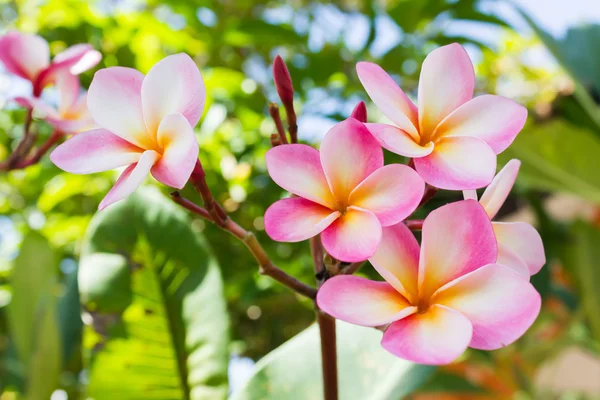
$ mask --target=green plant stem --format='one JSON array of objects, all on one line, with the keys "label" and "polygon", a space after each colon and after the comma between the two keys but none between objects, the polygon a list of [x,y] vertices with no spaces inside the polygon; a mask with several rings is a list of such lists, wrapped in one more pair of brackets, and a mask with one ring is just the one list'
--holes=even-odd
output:
[{"label": "green plant stem", "polygon": [[[316,297],[317,289],[305,284],[277,267],[270,259],[252,232],[246,230],[228,217],[226,217],[218,223],[213,219],[214,217],[209,211],[182,197],[179,192],[174,192],[170,195],[173,201],[190,211],[206,220],[215,224],[241,241],[249,250],[259,264],[259,273],[268,276],[272,278],[300,294],[314,300]],[[218,218],[222,217],[215,212]]]}]

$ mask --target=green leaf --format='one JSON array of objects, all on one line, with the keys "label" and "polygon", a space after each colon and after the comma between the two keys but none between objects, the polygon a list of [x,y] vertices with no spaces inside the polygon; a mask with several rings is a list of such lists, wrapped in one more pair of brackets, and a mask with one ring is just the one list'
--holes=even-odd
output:
[{"label": "green leaf", "polygon": [[63,352],[62,358],[64,365],[70,361],[81,344],[83,325],[81,319],[81,307],[78,288],[77,275],[77,271],[69,273],[65,278],[65,289],[63,294],[58,301],[58,315],[61,340]]},{"label": "green leaf", "polygon": [[510,148],[500,155],[501,161],[506,162],[512,158],[519,158],[522,163],[519,176],[520,182],[537,189],[555,191],[570,192],[595,203],[600,203],[600,157],[600,139],[587,130],[576,127],[559,120],[554,120],[545,124],[536,124],[525,129],[517,138]]},{"label": "green leaf", "polygon": [[600,230],[593,226],[583,222],[576,222],[573,226],[571,230],[573,237],[566,250],[564,259],[565,267],[573,273],[576,279],[579,289],[583,310],[589,322],[593,336],[600,341],[600,292],[598,289],[600,286],[600,270],[598,267],[598,261],[600,258]]},{"label": "green leaf", "polygon": [[[185,212],[154,189],[146,189],[137,192],[93,218],[85,237],[79,275],[83,305],[88,308],[91,292],[95,307],[90,313],[93,319],[92,327],[86,328],[84,343],[92,354],[89,364],[90,373],[88,393],[90,397],[118,399],[214,399],[225,398],[227,392],[228,322],[220,272],[205,244],[192,230]],[[98,299],[106,299],[109,294],[129,301],[106,308],[98,307]],[[122,279],[123,269],[121,263],[125,259],[129,279]],[[101,277],[102,282],[94,287],[91,283],[95,277]],[[99,271],[106,266],[109,274]]]},{"label": "green leaf", "polygon": [[[374,329],[355,326],[337,320],[338,368],[340,399],[394,400],[403,398],[415,390],[433,374],[435,368],[416,364],[397,358],[383,349],[380,344],[382,333]],[[319,326],[313,325],[263,358],[257,363],[255,372],[245,387],[235,394],[231,400],[278,399],[297,400],[322,398],[323,387],[321,373]]]}]

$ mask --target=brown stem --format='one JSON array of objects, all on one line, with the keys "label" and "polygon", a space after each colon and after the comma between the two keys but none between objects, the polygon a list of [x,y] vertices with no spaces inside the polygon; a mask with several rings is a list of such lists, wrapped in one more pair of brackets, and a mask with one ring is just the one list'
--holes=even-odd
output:
[{"label": "brown stem", "polygon": [[406,226],[411,230],[416,231],[421,230],[423,225],[423,220],[407,220],[406,222]]},{"label": "brown stem", "polygon": [[27,154],[34,142],[35,136],[31,134],[31,128],[33,109],[29,108],[27,112],[25,119],[24,126],[24,132],[23,136],[17,146],[11,154],[6,161],[0,164],[0,169],[5,170],[10,170],[14,169],[19,162],[23,156]]},{"label": "brown stem", "polygon": [[55,130],[49,138],[38,148],[36,150],[33,155],[29,158],[24,160],[17,164],[16,168],[25,168],[31,165],[38,163],[41,159],[48,151],[53,145],[57,143],[62,136],[62,132]]},{"label": "brown stem", "polygon": [[360,261],[362,262],[357,262],[353,263],[342,269],[342,274],[346,274],[351,275],[358,271],[366,262],[367,261]]},{"label": "brown stem", "polygon": [[281,144],[281,142],[279,134],[275,133],[272,133],[270,137],[271,146],[274,147],[275,147]]},{"label": "brown stem", "polygon": [[[314,300],[316,297],[317,290],[311,286],[307,285],[278,268],[270,259],[252,232],[247,231],[238,224],[229,218],[222,219],[222,225],[215,222],[214,216],[209,211],[182,197],[179,192],[172,192],[171,197],[176,203],[206,220],[216,224],[225,231],[230,233],[244,243],[259,264],[259,273],[263,275],[267,275],[300,294],[305,296]],[[217,215],[217,219],[222,217]]]},{"label": "brown stem", "polygon": [[418,206],[418,209],[427,203],[434,197],[438,190],[438,188],[429,185],[428,184],[422,199]]},{"label": "brown stem", "polygon": [[281,145],[282,144],[287,144],[288,142],[284,127],[281,118],[279,110],[279,106],[275,103],[269,103],[269,112],[275,124],[277,131],[279,135]]},{"label": "brown stem", "polygon": [[288,130],[290,134],[291,143],[298,143],[297,136],[298,129],[297,122],[297,117],[294,109],[293,102],[285,102],[284,105],[288,126]]},{"label": "brown stem", "polygon": [[190,182],[202,197],[204,204],[214,223],[223,228],[227,216],[221,207],[214,199],[206,181],[206,176],[202,166],[198,159],[190,178]]},{"label": "brown stem", "polygon": [[336,331],[335,319],[319,310],[317,310],[317,321],[320,333],[321,347],[322,373],[324,389],[324,400],[338,400],[337,364]]}]

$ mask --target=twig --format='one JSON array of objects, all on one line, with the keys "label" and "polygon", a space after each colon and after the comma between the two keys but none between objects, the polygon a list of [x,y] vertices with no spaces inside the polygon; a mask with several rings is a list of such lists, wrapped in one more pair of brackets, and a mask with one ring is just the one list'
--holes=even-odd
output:
[{"label": "twig", "polygon": [[324,400],[338,400],[337,366],[336,331],[335,319],[319,310],[317,310],[317,322],[319,326],[321,346],[322,373],[324,389]]},{"label": "twig", "polygon": [[35,136],[31,134],[30,128],[31,128],[33,109],[29,108],[27,112],[25,119],[24,126],[24,132],[23,136],[17,146],[11,154],[6,161],[0,164],[0,169],[5,170],[10,170],[14,169],[23,156],[27,154],[33,144],[32,135],[35,140]]},{"label": "twig", "polygon": [[206,182],[206,176],[200,161],[198,160],[190,177],[190,182],[202,197],[204,204],[214,223],[221,227],[224,227],[226,219],[228,218],[226,214],[219,204],[215,201],[209,188]]},{"label": "twig", "polygon": [[31,165],[38,163],[41,159],[48,151],[53,145],[57,143],[62,136],[62,132],[55,130],[49,138],[38,148],[36,150],[33,155],[29,158],[24,160],[17,164],[16,168],[25,168]]},{"label": "twig", "polygon": [[346,267],[341,270],[341,273],[351,275],[358,271],[365,263],[366,265],[366,261],[360,261],[362,262],[358,262],[352,263]]},{"label": "twig", "polygon": [[293,102],[288,103],[286,102],[284,106],[286,113],[286,117],[288,125],[288,130],[290,135],[291,143],[298,143],[297,136],[298,129],[297,122],[297,117],[294,109]]},{"label": "twig", "polygon": [[174,192],[170,195],[173,201],[206,220],[215,224],[225,231],[230,233],[244,243],[259,264],[259,273],[263,275],[267,275],[300,294],[312,299],[316,298],[317,289],[307,285],[278,268],[270,259],[252,232],[247,231],[238,224],[229,218],[226,218],[221,225],[215,222],[214,217],[209,211],[182,197],[179,192]]},{"label": "twig", "polygon": [[422,199],[418,206],[418,209],[427,203],[434,197],[438,190],[438,188],[429,185],[428,184]]},{"label": "twig", "polygon": [[278,105],[275,103],[269,103],[269,112],[275,124],[277,131],[279,135],[281,145],[282,144],[287,144],[288,142],[284,127],[281,118]]},{"label": "twig", "polygon": [[406,222],[406,226],[411,230],[416,231],[421,230],[423,225],[424,220],[407,220]]}]

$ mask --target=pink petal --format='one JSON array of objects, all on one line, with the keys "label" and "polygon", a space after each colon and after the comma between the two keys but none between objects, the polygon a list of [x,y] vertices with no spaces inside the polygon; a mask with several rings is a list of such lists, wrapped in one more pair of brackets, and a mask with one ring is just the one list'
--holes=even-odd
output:
[{"label": "pink petal", "polygon": [[370,211],[375,214],[383,226],[393,225],[405,219],[415,211],[423,196],[425,184],[422,178],[411,168],[405,165],[397,164],[390,164],[377,170],[370,175],[353,190],[349,197],[349,204]]},{"label": "pink petal", "polygon": [[361,326],[376,326],[385,325],[416,312],[416,307],[412,307],[403,296],[387,283],[372,281],[361,277],[349,275],[338,275],[326,281],[317,293],[317,304],[321,310],[338,319]]},{"label": "pink petal", "polygon": [[457,311],[435,304],[424,313],[414,314],[391,324],[384,334],[381,343],[384,348],[398,357],[421,364],[434,365],[449,364],[465,352],[472,337],[472,325],[466,317]]},{"label": "pink petal", "polygon": [[76,104],[80,96],[80,83],[78,77],[69,73],[62,73],[57,76],[56,82],[56,86],[60,97],[58,111],[62,114],[68,113]]},{"label": "pink petal", "polygon": [[421,135],[431,135],[439,123],[457,108],[468,101],[473,97],[475,78],[473,67],[469,56],[461,45],[455,43],[438,48],[430,53],[423,63],[419,82],[418,93],[419,121]]},{"label": "pink petal", "polygon": [[319,153],[315,148],[302,144],[290,144],[288,145],[280,145],[269,150],[266,154],[266,164],[270,176],[279,186],[292,193],[320,204],[327,207],[333,207],[336,203],[330,190],[321,163]]},{"label": "pink petal", "polygon": [[148,73],[142,85],[142,99],[145,121],[149,132],[154,133],[164,117],[173,113],[182,113],[192,127],[197,124],[203,112],[206,93],[204,84],[201,74],[193,60],[186,54],[181,53],[169,56],[154,65]]},{"label": "pink petal", "polygon": [[39,73],[48,67],[49,63],[49,49],[48,44],[44,39],[37,35],[17,32],[9,32],[0,38],[0,59],[8,72],[32,81],[37,77]]},{"label": "pink petal", "polygon": [[416,139],[419,135],[417,130],[418,122],[417,108],[396,83],[379,65],[368,62],[359,62],[356,66],[359,79],[368,94],[380,111],[400,128]]},{"label": "pink petal", "polygon": [[37,117],[45,118],[48,116],[52,116],[58,118],[59,116],[58,112],[50,105],[40,98],[32,97],[15,97],[13,100],[18,104],[23,107],[34,110],[35,114],[34,116]]},{"label": "pink petal", "polygon": [[353,262],[365,260],[374,254],[381,239],[382,230],[380,222],[374,214],[368,211],[357,209],[353,207],[349,207],[344,214],[322,232],[321,238],[324,247],[333,257],[341,261],[349,262]]},{"label": "pink petal", "polygon": [[71,134],[85,131],[94,126],[93,120],[89,118],[75,119],[65,119],[55,118],[48,116],[44,119],[59,131],[65,134]]},{"label": "pink petal", "polygon": [[327,132],[321,144],[320,153],[321,163],[331,190],[338,201],[346,202],[351,191],[370,174],[383,166],[383,151],[378,143],[369,132],[364,124],[353,118],[349,118],[337,124]]},{"label": "pink petal", "polygon": [[135,145],[144,149],[154,148],[154,140],[147,133],[142,111],[141,92],[141,87],[144,76],[135,69],[120,67],[111,67],[97,71],[88,91],[88,106],[91,114],[97,124]]},{"label": "pink petal", "polygon": [[502,265],[494,264],[488,265],[461,277],[439,290],[431,301],[444,305],[460,312],[470,320],[473,326],[473,335],[470,346],[477,349],[490,350],[497,349],[509,345],[523,335],[535,320],[539,313],[541,304],[541,297],[532,285],[518,273]]},{"label": "pink petal", "polygon": [[412,232],[402,223],[394,225],[383,228],[381,241],[374,255],[368,259],[373,266],[383,278],[407,299],[415,305],[418,300],[418,290],[417,285],[418,279],[419,245]]},{"label": "pink petal", "polygon": [[77,75],[91,69],[99,63],[102,57],[101,53],[97,51],[89,44],[76,44],[66,49],[55,56],[52,62],[51,68],[69,69],[68,70],[70,74]]},{"label": "pink petal", "polygon": [[463,190],[463,198],[466,200],[472,199],[474,200],[478,200],[477,191],[473,189],[469,190]]},{"label": "pink petal", "polygon": [[520,257],[527,265],[529,269],[530,275],[537,274],[546,262],[546,260],[543,243],[539,234],[532,225],[522,222],[513,222],[509,223],[501,222],[493,222],[492,225],[499,245],[510,250]]},{"label": "pink petal", "polygon": [[523,276],[529,281],[530,274],[529,267],[521,257],[508,248],[498,243],[498,257],[496,263],[507,267],[513,270]]},{"label": "pink petal", "polygon": [[439,137],[444,136],[470,136],[482,139],[498,154],[502,152],[511,144],[526,122],[527,116],[527,109],[515,102],[501,96],[489,95],[482,95],[467,102],[450,114],[437,128],[434,135]]},{"label": "pink petal", "polygon": [[269,207],[266,212],[264,218],[265,229],[268,235],[274,240],[284,242],[299,242],[315,236],[320,233],[339,217],[340,213],[303,198],[288,198],[276,202]]},{"label": "pink petal", "polygon": [[182,114],[176,113],[167,116],[163,119],[158,128],[157,137],[157,144],[163,151],[162,156],[153,166],[151,172],[155,179],[169,186],[180,189],[184,187],[190,176],[198,159],[198,144],[193,129],[186,118]]},{"label": "pink petal", "polygon": [[504,203],[510,192],[516,180],[520,166],[520,161],[516,159],[511,159],[505,166],[494,178],[490,184],[485,190],[480,200],[480,202],[486,211],[490,219],[494,217]]},{"label": "pink petal", "polygon": [[441,286],[459,277],[488,264],[496,262],[497,256],[497,245],[491,223],[483,208],[475,200],[465,200],[443,206],[431,212],[423,223],[419,271],[419,294],[422,298],[430,295]]},{"label": "pink petal", "polygon": [[488,145],[480,139],[469,137],[453,137],[449,138],[443,138],[436,142],[433,152],[428,156],[414,159],[416,169],[426,182],[433,186],[443,189],[452,190],[464,190],[480,188],[489,184],[493,178],[496,168],[496,155]]},{"label": "pink petal", "polygon": [[434,143],[429,141],[426,145],[422,146],[406,132],[393,126],[385,124],[367,123],[366,126],[370,132],[379,142],[383,147],[395,153],[408,157],[423,157],[428,155],[434,150]]},{"label": "pink petal", "polygon": [[91,131],[83,132],[72,137],[60,145],[51,153],[50,158],[53,163],[63,170],[75,174],[87,174],[110,170],[116,168],[138,162],[143,151],[108,131],[101,129],[96,129]]}]

